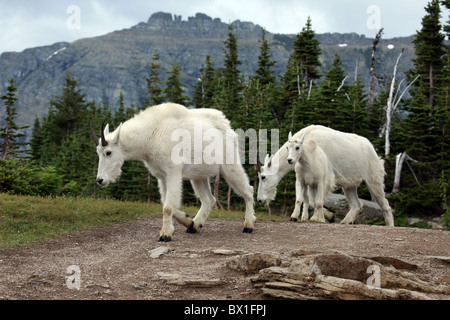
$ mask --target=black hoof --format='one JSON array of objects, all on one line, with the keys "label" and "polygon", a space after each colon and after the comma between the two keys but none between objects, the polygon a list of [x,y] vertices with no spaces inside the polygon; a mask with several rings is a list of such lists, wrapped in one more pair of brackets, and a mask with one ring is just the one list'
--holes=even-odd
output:
[{"label": "black hoof", "polygon": [[332,217],[329,221],[329,223],[334,223],[335,221],[335,216],[334,213]]},{"label": "black hoof", "polygon": [[194,222],[192,222],[191,226],[187,228],[186,232],[189,233],[197,233],[197,231],[194,227]]},{"label": "black hoof", "polygon": [[290,218],[290,221],[296,222],[299,220],[296,218]]},{"label": "black hoof", "polygon": [[245,227],[243,231],[243,233],[252,233],[253,232],[253,228],[251,228]]},{"label": "black hoof", "polygon": [[171,241],[171,237],[169,236],[160,236],[159,240],[157,241],[162,242],[169,242]]}]

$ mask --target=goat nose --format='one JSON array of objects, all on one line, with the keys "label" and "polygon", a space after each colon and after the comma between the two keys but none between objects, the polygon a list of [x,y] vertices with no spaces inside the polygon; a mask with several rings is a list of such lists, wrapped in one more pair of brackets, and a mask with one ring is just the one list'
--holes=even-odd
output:
[{"label": "goat nose", "polygon": [[103,179],[98,178],[97,181],[98,184],[101,185],[102,185]]},{"label": "goat nose", "polygon": [[258,200],[258,203],[262,204],[262,200]]},{"label": "goat nose", "polygon": [[289,164],[292,164],[293,162],[293,160],[291,159],[289,159],[287,160]]}]

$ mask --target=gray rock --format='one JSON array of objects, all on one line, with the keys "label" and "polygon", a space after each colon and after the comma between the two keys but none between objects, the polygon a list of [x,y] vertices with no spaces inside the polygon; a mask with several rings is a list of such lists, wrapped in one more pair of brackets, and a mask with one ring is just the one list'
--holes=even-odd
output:
[{"label": "gray rock", "polygon": [[274,266],[279,266],[282,260],[272,255],[259,253],[250,253],[234,257],[229,259],[226,264],[231,269],[239,271],[243,271],[247,273],[258,273],[262,269]]},{"label": "gray rock", "polygon": [[154,259],[157,258],[158,258],[162,255],[167,253],[171,250],[169,249],[171,248],[162,246],[163,247],[158,247],[149,251],[150,257]]}]

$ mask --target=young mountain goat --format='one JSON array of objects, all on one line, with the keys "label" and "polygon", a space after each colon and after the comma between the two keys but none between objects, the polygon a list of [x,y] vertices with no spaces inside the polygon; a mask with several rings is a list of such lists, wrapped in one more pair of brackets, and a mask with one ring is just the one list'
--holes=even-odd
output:
[{"label": "young mountain goat", "polygon": [[325,222],[324,210],[323,205],[327,196],[335,187],[335,182],[333,169],[331,164],[322,149],[318,146],[314,140],[305,140],[304,136],[300,139],[292,139],[292,134],[289,132],[289,140],[287,144],[288,155],[287,162],[290,164],[295,164],[295,169],[297,181],[302,192],[303,206],[303,211],[301,221],[305,222],[309,219],[308,210],[310,203],[314,209],[314,214],[310,221]]},{"label": "young mountain goat", "polygon": [[[341,223],[351,224],[362,207],[356,190],[363,180],[368,187],[374,201],[378,203],[382,210],[386,226],[394,226],[393,214],[384,193],[384,179],[385,173],[383,160],[379,158],[372,144],[366,138],[353,134],[342,132],[318,125],[311,125],[294,134],[292,138],[299,139],[303,137],[307,140],[314,140],[321,148],[331,163],[333,167],[337,187],[342,187],[351,208]],[[282,177],[295,168],[287,162],[288,154],[285,143],[272,157],[266,157],[265,163],[261,168],[259,176],[259,186],[257,198],[260,203],[266,204],[275,198],[276,188]],[[301,204],[297,203],[296,208]],[[297,193],[300,188],[296,188]],[[297,199],[301,198],[297,194]]]},{"label": "young mountain goat", "polygon": [[[121,167],[126,160],[139,160],[143,162],[151,174],[157,178],[163,206],[163,226],[160,232],[159,241],[170,241],[174,231],[172,215],[191,232],[195,233],[203,226],[216,200],[210,191],[209,177],[216,175],[220,172],[236,193],[244,198],[246,205],[244,232],[251,233],[256,219],[253,206],[253,189],[250,185],[248,177],[240,162],[237,134],[231,129],[229,121],[220,111],[212,109],[196,109],[190,110],[181,105],[170,103],[165,103],[145,110],[119,126],[114,132],[110,133],[108,125],[102,126],[101,139],[96,137],[91,125],[91,133],[96,144],[99,159],[97,181],[99,185],[104,186],[116,181],[121,172]],[[201,201],[200,209],[193,219],[179,210],[181,203],[183,179],[190,179],[195,193]],[[206,147],[204,142],[210,142]]]}]

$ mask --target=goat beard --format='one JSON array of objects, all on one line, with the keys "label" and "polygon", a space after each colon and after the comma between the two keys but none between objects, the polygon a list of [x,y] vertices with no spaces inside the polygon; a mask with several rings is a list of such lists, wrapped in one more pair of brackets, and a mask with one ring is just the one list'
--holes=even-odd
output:
[{"label": "goat beard", "polygon": [[118,182],[118,180],[120,180],[121,173],[122,173],[121,169],[119,169],[118,172],[117,172],[113,175],[112,176],[112,177],[108,179],[107,183],[102,186],[103,187],[107,187],[109,184]]},{"label": "goat beard", "polygon": [[120,181],[121,174],[122,172],[120,168],[118,173],[114,178],[110,179],[109,183],[117,183],[118,181],[119,179]]}]

